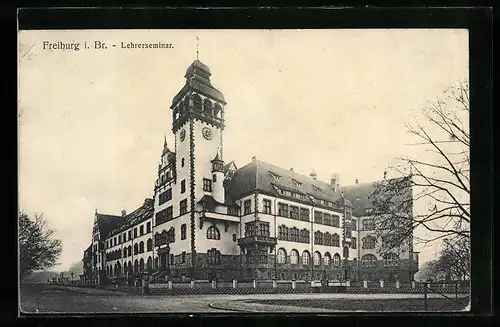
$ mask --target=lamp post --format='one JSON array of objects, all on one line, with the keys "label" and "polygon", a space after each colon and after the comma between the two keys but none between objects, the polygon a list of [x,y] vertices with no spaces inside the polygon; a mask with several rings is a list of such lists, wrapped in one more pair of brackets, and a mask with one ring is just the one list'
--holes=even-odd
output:
[{"label": "lamp post", "polygon": [[73,280],[74,272],[72,271],[70,272],[71,278],[71,282],[73,285]]}]

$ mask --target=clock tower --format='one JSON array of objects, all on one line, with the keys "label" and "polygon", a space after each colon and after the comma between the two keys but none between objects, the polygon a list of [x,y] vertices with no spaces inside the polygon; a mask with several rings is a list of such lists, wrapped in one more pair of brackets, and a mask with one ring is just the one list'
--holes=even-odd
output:
[{"label": "clock tower", "polygon": [[[206,195],[212,195],[213,183],[218,182],[213,171],[213,160],[217,157],[219,161],[223,163],[222,152],[224,123],[224,108],[226,104],[223,94],[212,85],[210,79],[211,75],[210,68],[197,59],[188,68],[185,75],[186,83],[173,99],[171,107],[173,116],[173,122],[172,131],[175,136],[176,169],[177,183],[185,181],[185,193],[180,195],[187,198],[187,210],[190,214],[190,233],[193,273],[196,259],[196,219],[197,203]],[[216,187],[217,200],[224,199],[220,195],[221,190]]]}]

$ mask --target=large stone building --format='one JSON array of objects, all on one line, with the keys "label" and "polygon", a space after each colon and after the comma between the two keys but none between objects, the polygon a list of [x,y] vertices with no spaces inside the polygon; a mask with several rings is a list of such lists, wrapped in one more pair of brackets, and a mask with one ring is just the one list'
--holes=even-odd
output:
[{"label": "large stone building", "polygon": [[418,255],[411,244],[402,244],[398,250],[381,256],[378,250],[380,245],[374,232],[374,222],[369,199],[374,187],[372,183],[340,187],[338,175],[334,174],[329,183],[318,180],[314,172],[307,176],[260,161],[254,157],[247,165],[237,168],[234,162],[225,163],[223,150],[224,112],[226,103],[223,94],[211,85],[211,70],[197,59],[188,68],[185,75],[186,83],[173,99],[172,103],[174,143],[171,147],[164,143],[158,168],[158,178],[154,187],[154,198],[145,200],[143,205],[132,213],[114,216],[95,213],[92,243],[85,253],[86,270],[85,278],[131,278],[145,275],[173,279],[293,279],[318,280],[327,277],[331,280],[347,279],[354,280],[411,280],[418,269]]}]

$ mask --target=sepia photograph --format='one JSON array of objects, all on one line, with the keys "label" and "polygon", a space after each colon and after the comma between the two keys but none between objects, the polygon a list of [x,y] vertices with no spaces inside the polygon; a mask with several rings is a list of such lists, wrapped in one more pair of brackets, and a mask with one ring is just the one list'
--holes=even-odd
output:
[{"label": "sepia photograph", "polygon": [[467,29],[216,29],[82,30],[19,30],[18,35],[18,144],[19,312],[25,314],[160,313],[253,313],[470,312],[471,253],[470,246],[469,34]]}]

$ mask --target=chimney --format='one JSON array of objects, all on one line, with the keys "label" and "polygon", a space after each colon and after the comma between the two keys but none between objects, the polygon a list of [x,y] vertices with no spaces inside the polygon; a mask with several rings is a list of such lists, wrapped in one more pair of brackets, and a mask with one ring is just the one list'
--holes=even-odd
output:
[{"label": "chimney", "polygon": [[330,180],[330,184],[332,188],[335,192],[339,189],[339,177],[338,173],[333,173]]},{"label": "chimney", "polygon": [[314,170],[313,168],[313,170],[310,174],[310,177],[315,180],[317,179],[317,176]]},{"label": "chimney", "polygon": [[358,179],[356,177],[355,184],[358,184]]},{"label": "chimney", "polygon": [[290,171],[293,172],[295,170],[292,168],[290,168]]},{"label": "chimney", "polygon": [[255,161],[256,160],[256,156],[253,156],[252,159],[252,161]]},{"label": "chimney", "polygon": [[122,217],[125,217],[126,215],[127,214],[125,209],[124,209],[121,211]]},{"label": "chimney", "polygon": [[387,176],[387,172],[385,171],[384,170],[384,175],[383,179],[385,180]]}]

